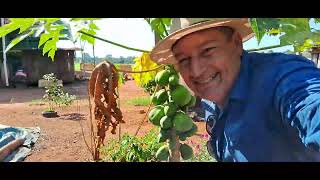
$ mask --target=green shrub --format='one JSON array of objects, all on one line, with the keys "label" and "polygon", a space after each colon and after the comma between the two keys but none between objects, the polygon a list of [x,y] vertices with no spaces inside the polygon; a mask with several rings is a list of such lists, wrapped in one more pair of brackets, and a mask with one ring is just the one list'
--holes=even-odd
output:
[{"label": "green shrub", "polygon": [[158,143],[157,140],[158,129],[155,128],[150,131],[145,136],[141,137],[135,137],[129,134],[125,134],[121,137],[121,141],[115,140],[109,140],[105,146],[101,148],[102,161],[113,162],[146,162],[157,161],[155,156],[156,152],[164,143]]},{"label": "green shrub", "polygon": [[62,85],[58,83],[58,79],[55,77],[53,73],[49,73],[51,74],[45,74],[43,77],[43,79],[49,82],[45,87],[45,93],[43,97],[44,100],[48,102],[49,107],[48,107],[47,111],[51,112],[54,111],[54,104],[58,105],[59,107],[62,105],[68,106],[69,105],[76,99],[76,96],[72,95],[68,95],[70,94],[64,92],[63,89]]},{"label": "green shrub", "polygon": [[145,92],[149,93],[149,95],[152,95],[154,93],[156,85],[155,79],[153,79],[151,80],[144,85],[143,87]]}]

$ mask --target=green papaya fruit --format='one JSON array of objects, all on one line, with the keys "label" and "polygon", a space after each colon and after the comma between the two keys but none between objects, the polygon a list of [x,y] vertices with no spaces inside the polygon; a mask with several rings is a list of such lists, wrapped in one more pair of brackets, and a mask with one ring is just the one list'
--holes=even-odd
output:
[{"label": "green papaya fruit", "polygon": [[161,70],[163,71],[158,72],[155,77],[155,82],[159,85],[164,86],[168,85],[169,81],[170,71],[166,70]]},{"label": "green papaya fruit", "polygon": [[188,104],[191,99],[191,95],[187,88],[185,88],[185,87],[181,85],[177,85],[173,90],[169,91],[169,93],[174,103],[175,103],[181,107],[186,105],[187,104]]},{"label": "green papaya fruit", "polygon": [[151,123],[157,126],[160,126],[160,119],[164,116],[164,112],[163,107],[162,105],[158,105],[156,106],[149,112],[148,117]]},{"label": "green papaya fruit", "polygon": [[178,111],[175,115],[173,119],[173,126],[177,131],[182,133],[183,132],[189,131],[193,126],[193,121],[187,114],[182,111]]}]

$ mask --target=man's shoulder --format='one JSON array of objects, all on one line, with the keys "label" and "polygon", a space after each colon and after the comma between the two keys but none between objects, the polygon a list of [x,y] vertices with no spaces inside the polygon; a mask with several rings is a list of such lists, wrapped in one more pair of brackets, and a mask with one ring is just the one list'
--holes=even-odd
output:
[{"label": "man's shoulder", "polygon": [[264,63],[281,63],[289,61],[296,61],[308,63],[312,63],[312,61],[303,56],[299,55],[292,54],[278,53],[264,53],[250,52],[252,53],[247,53],[248,57],[254,61],[252,62],[257,64]]},{"label": "man's shoulder", "polygon": [[248,53],[247,55],[248,57],[250,66],[254,69],[258,71],[268,71],[269,73],[273,71],[278,73],[284,71],[288,72],[289,71],[301,68],[305,68],[316,67],[315,63],[307,58],[303,56],[299,55],[280,53]]}]

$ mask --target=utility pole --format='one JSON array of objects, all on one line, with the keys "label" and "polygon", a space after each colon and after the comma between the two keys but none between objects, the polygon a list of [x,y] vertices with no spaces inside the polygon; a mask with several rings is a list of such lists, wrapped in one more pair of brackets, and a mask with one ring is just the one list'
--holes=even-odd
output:
[{"label": "utility pole", "polygon": [[94,62],[94,66],[96,66],[95,52],[94,45],[93,43],[93,56]]},{"label": "utility pole", "polygon": [[[7,58],[5,50],[6,49],[5,40],[5,36],[2,37],[2,41],[3,57],[3,65],[5,78],[5,82],[7,87],[9,86],[8,76],[7,65]],[[1,25],[2,27],[5,23],[4,22],[4,18],[1,18]]]}]

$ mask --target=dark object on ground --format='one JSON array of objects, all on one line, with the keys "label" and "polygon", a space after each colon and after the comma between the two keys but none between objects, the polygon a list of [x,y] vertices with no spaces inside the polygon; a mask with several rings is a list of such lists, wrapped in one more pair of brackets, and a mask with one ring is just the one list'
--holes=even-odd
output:
[{"label": "dark object on ground", "polygon": [[42,115],[47,118],[59,117],[58,116],[56,111],[45,111],[41,113],[43,114]]}]

